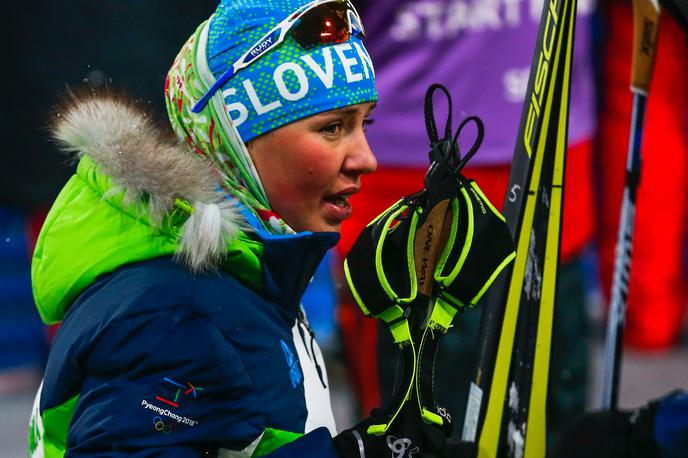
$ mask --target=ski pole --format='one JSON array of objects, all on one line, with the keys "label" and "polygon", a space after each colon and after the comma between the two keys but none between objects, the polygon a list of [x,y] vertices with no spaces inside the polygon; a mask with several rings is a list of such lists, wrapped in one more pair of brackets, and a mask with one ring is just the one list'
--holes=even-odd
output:
[{"label": "ski pole", "polygon": [[660,8],[657,0],[633,0],[634,33],[632,62],[631,89],[633,101],[626,169],[626,177],[617,240],[614,270],[610,297],[611,297],[607,327],[602,392],[602,407],[607,410],[617,409],[622,350],[622,346],[630,273],[637,191],[640,179],[641,165],[641,147],[648,92],[652,76],[656,45]]}]

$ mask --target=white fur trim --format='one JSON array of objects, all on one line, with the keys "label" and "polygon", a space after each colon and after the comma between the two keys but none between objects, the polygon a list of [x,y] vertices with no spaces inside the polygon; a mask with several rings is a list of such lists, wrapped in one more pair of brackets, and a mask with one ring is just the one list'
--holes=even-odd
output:
[{"label": "white fur trim", "polygon": [[248,231],[248,225],[242,222],[240,213],[233,201],[225,200],[220,203],[214,203],[206,204],[198,201],[193,204],[194,212],[183,225],[178,255],[184,260],[193,271],[201,271],[213,267],[224,252],[229,242],[237,237],[241,231]]},{"label": "white fur trim", "polygon": [[125,203],[140,206],[147,196],[147,208],[152,227],[159,227],[164,218],[173,209],[176,198],[192,202],[195,210],[183,227],[178,255],[195,271],[212,267],[221,256],[226,245],[242,231],[250,230],[234,204],[218,195],[216,188],[217,173],[208,162],[202,159],[182,144],[168,139],[145,114],[126,101],[110,97],[96,97],[81,99],[74,97],[71,106],[59,114],[53,129],[53,135],[63,150],[78,156],[87,155],[94,160],[103,173],[111,177],[116,188],[110,192],[125,191]]}]

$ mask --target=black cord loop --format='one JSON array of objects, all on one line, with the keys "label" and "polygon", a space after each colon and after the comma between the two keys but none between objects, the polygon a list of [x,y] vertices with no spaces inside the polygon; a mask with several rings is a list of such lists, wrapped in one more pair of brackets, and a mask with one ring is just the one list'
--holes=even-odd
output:
[{"label": "black cord loop", "polygon": [[430,142],[430,149],[434,148],[436,144],[440,141],[437,130],[433,106],[433,95],[436,90],[442,90],[447,97],[448,105],[447,119],[445,127],[444,139],[451,138],[452,111],[452,102],[450,93],[446,87],[438,83],[434,83],[428,88],[426,92],[424,105],[425,109],[425,122]]},{"label": "black cord loop", "polygon": [[467,153],[462,158],[459,150],[459,161],[456,167],[456,172],[461,171],[466,164],[474,155],[482,144],[484,137],[484,122],[477,116],[473,115],[464,119],[458,128],[454,137],[454,142],[458,142],[458,138],[463,128],[471,121],[475,123],[477,130],[476,138],[473,144]]},{"label": "black cord loop", "polygon": [[[476,115],[469,116],[462,121],[453,137],[452,134],[452,101],[450,92],[446,87],[438,83],[434,83],[428,89],[425,96],[425,122],[431,149],[429,154],[431,163],[443,163],[447,165],[456,173],[460,172],[467,163],[474,155],[482,144],[484,137],[484,122]],[[434,113],[433,95],[438,90],[442,91],[446,97],[448,106],[447,118],[444,131],[444,137],[440,138],[438,134],[437,125]],[[475,123],[477,130],[476,139],[466,154],[462,158],[458,141],[460,133],[469,122]]]}]

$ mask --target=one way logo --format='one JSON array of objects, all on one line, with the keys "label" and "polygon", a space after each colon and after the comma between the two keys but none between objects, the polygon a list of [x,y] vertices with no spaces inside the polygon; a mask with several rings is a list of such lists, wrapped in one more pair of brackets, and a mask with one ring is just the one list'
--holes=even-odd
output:
[{"label": "one way logo", "polygon": [[398,438],[398,440],[395,436],[389,435],[386,438],[388,448],[392,451],[392,458],[404,458],[408,457],[410,458],[419,453],[419,449],[417,446],[412,448],[412,441],[407,438]]}]

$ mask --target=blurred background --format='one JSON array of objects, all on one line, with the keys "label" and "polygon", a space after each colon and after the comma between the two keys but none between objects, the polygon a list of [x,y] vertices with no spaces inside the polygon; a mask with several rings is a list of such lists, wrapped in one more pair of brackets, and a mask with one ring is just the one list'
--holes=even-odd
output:
[{"label": "blurred background", "polygon": [[[393,358],[377,358],[393,351],[385,331],[359,313],[342,283],[341,260],[363,225],[398,198],[421,188],[427,145],[421,100],[429,83],[441,82],[452,90],[456,115],[478,114],[486,123],[486,141],[465,174],[474,177],[497,208],[502,203],[543,0],[360,0],[355,2],[367,28],[366,44],[375,64],[380,100],[368,136],[381,168],[364,182],[363,192],[353,198],[354,218],[343,227],[342,243],[327,256],[303,302],[327,357],[338,428],[348,427],[389,396],[394,370]],[[0,110],[2,137],[6,142],[0,189],[0,458],[25,456],[28,418],[55,328],[43,326],[32,302],[30,262],[34,244],[48,209],[75,167],[50,142],[47,128],[56,113],[54,106],[71,91],[87,87],[127,94],[143,103],[165,124],[163,89],[166,72],[185,39],[211,14],[218,2],[205,0],[124,0],[11,3],[6,6],[10,66],[3,74],[5,92]],[[623,179],[631,101],[629,81],[631,21],[630,2],[579,0],[566,183],[562,275],[556,319],[548,419],[554,430],[563,418],[599,405],[603,334]],[[659,48],[645,134],[643,180],[640,188],[620,403],[622,407],[636,407],[675,388],[688,387],[688,339],[685,329],[686,287],[686,224],[688,217],[688,49],[685,32],[671,16],[665,13],[660,24]],[[438,383],[440,399],[462,419],[480,313],[479,307],[461,316],[455,330],[445,340],[440,358],[444,370]]]}]

